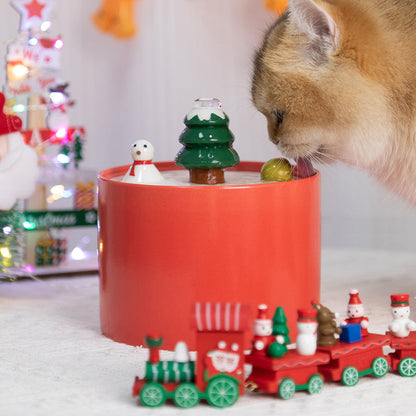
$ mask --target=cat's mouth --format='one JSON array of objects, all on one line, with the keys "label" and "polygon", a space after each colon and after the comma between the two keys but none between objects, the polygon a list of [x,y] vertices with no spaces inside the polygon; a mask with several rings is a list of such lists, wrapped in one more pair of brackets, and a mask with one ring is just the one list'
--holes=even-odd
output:
[{"label": "cat's mouth", "polygon": [[328,164],[331,159],[326,150],[324,145],[318,145],[310,143],[295,144],[287,144],[278,140],[276,144],[277,144],[284,156],[294,159],[296,163],[296,176],[304,178],[314,175],[315,171],[313,164],[317,163]]},{"label": "cat's mouth", "polygon": [[305,157],[306,158],[298,158],[296,161],[296,176],[300,178],[306,178],[311,176],[315,174],[315,170],[310,159]]},{"label": "cat's mouth", "polygon": [[307,143],[289,144],[285,143],[281,141],[277,140],[276,143],[282,153],[286,157],[291,158],[296,160],[301,159],[307,159],[315,163],[328,164],[335,159],[329,155],[326,145],[320,144]]}]

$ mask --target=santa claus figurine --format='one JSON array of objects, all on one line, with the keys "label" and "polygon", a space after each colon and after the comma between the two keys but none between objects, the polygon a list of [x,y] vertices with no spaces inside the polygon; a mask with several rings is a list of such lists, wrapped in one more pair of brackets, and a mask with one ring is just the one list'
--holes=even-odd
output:
[{"label": "santa claus figurine", "polygon": [[4,113],[3,107],[5,103],[5,98],[4,94],[0,92],[0,191],[0,210],[10,210],[18,199],[28,198],[32,194],[35,189],[35,184],[39,173],[38,166],[38,159],[36,153],[32,148],[25,144],[21,133],[22,121],[18,116]]},{"label": "santa claus figurine", "polygon": [[369,319],[364,316],[364,308],[362,303],[359,297],[359,291],[353,288],[350,292],[350,297],[348,305],[347,312],[348,317],[343,321],[341,325],[352,324],[360,324],[361,328],[361,333],[362,337],[368,336],[368,331]]},{"label": "santa claus figurine", "polygon": [[391,297],[391,308],[393,317],[393,321],[389,325],[389,329],[395,337],[403,338],[408,336],[411,331],[416,331],[416,322],[409,319],[410,314],[409,299],[409,294],[392,294]]},{"label": "santa claus figurine", "polygon": [[251,354],[256,355],[261,355],[265,356],[267,353],[269,345],[273,342],[272,331],[272,320],[268,316],[268,308],[266,304],[262,304],[258,306],[257,312],[257,316],[254,322],[254,330],[253,328],[254,336],[252,342],[252,350]]}]

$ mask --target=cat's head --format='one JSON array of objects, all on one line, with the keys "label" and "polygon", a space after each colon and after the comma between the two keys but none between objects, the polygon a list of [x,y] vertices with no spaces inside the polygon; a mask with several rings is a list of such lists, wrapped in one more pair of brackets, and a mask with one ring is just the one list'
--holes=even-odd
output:
[{"label": "cat's head", "polygon": [[293,158],[306,157],[325,162],[336,160],[363,167],[371,167],[386,150],[391,127],[387,89],[380,80],[384,77],[383,69],[378,70],[386,53],[376,22],[369,16],[356,9],[349,0],[326,1],[316,0],[289,0],[288,9],[266,34],[263,44],[255,57],[252,87],[253,103],[267,117],[269,138],[277,144],[285,155]]}]

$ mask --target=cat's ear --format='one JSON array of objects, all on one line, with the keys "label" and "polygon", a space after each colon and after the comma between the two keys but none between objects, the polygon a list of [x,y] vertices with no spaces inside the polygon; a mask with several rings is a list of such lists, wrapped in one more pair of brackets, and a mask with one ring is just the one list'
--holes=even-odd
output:
[{"label": "cat's ear", "polygon": [[338,26],[327,10],[322,7],[323,2],[318,3],[313,0],[289,0],[288,9],[291,20],[295,23],[302,33],[304,33],[308,35],[312,42],[319,42],[323,45],[325,45],[325,49],[334,51],[338,48],[339,36]]}]

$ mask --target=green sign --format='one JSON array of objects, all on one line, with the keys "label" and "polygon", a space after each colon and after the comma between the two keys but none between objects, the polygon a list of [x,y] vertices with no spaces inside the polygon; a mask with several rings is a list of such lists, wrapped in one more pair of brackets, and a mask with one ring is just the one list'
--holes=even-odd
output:
[{"label": "green sign", "polygon": [[46,230],[50,228],[72,227],[87,226],[97,226],[97,210],[84,210],[82,211],[27,211],[23,213],[24,218],[23,226],[27,231],[34,230]]}]

